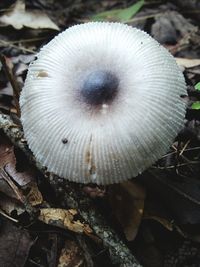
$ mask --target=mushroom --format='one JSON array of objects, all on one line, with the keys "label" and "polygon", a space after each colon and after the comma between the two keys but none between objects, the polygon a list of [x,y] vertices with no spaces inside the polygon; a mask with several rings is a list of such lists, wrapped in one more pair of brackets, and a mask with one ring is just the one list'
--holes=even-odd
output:
[{"label": "mushroom", "polygon": [[36,59],[30,66],[23,90],[20,97],[21,117],[24,133],[30,148],[38,161],[51,172],[72,181],[86,183],[108,184],[117,183],[136,176],[156,162],[169,148],[178,132],[182,130],[186,107],[181,95],[186,95],[186,86],[183,76],[171,54],[148,34],[142,31],[120,23],[96,22],[91,22],[73,26],[61,33],[41,49]]}]

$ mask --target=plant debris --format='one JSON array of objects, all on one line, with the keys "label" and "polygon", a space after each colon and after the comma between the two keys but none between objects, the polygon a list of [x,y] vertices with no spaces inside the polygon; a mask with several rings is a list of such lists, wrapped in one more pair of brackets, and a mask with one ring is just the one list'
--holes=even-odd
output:
[{"label": "plant debris", "polygon": [[92,229],[89,226],[82,223],[78,220],[75,220],[74,218],[76,214],[77,216],[77,211],[75,210],[69,209],[71,210],[55,209],[51,208],[47,209],[43,209],[40,209],[39,221],[40,220],[48,224],[54,225],[60,227],[68,229],[77,233],[84,233],[82,232],[88,233],[92,233]]},{"label": "plant debris", "polygon": [[17,0],[13,7],[11,7],[11,11],[9,11],[3,14],[0,18],[0,23],[2,23],[6,26],[10,25],[14,27],[15,29],[19,30],[23,28],[24,26],[27,27],[34,29],[48,29],[59,30],[59,28],[45,13],[38,10],[34,10],[30,11],[25,10],[25,4],[23,0]]},{"label": "plant debris", "polygon": [[[200,183],[200,72],[199,68],[200,62],[199,1],[127,1],[115,0],[91,1],[71,0],[67,1],[43,0],[8,0],[1,0],[0,5],[0,48],[1,52],[0,75],[0,221],[1,225],[0,238],[0,266],[32,267],[37,266],[43,267],[86,266],[91,267],[110,266],[158,267],[199,266],[200,258]],[[156,39],[173,54],[185,77],[189,96],[182,96],[187,103],[187,109],[184,128],[179,134],[169,150],[155,165],[134,180],[118,185],[102,188],[95,185],[81,186],[67,182],[51,174],[36,161],[29,150],[21,128],[18,98],[27,73],[28,66],[35,58],[36,52],[59,32],[72,25],[92,20],[101,20],[122,21],[145,31]],[[64,135],[62,142],[66,146],[68,141]],[[43,77],[47,74],[42,70],[39,75]]]},{"label": "plant debris", "polygon": [[17,266],[25,266],[26,261],[28,257],[31,246],[34,244],[34,240],[27,231],[15,226],[11,223],[7,221],[4,221],[1,227],[0,238],[0,266],[10,267]]}]

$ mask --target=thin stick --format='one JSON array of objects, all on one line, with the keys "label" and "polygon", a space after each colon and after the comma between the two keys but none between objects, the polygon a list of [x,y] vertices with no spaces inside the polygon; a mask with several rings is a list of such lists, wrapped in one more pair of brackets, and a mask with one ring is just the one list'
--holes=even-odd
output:
[{"label": "thin stick", "polygon": [[35,54],[35,51],[34,50],[23,47],[21,47],[12,43],[13,42],[2,40],[0,40],[0,42],[1,46],[6,47],[10,47],[15,48],[24,52],[29,52],[27,53]]},{"label": "thin stick", "polygon": [[3,210],[0,209],[0,214],[6,218],[16,223],[20,222],[19,221],[6,214]]},{"label": "thin stick", "polygon": [[19,98],[20,89],[18,84],[15,78],[14,77],[12,69],[9,67],[6,61],[6,57],[5,56],[1,54],[0,56],[0,60],[4,69],[6,75],[8,80],[11,84],[13,91],[13,96],[18,117],[20,117],[20,113]]}]

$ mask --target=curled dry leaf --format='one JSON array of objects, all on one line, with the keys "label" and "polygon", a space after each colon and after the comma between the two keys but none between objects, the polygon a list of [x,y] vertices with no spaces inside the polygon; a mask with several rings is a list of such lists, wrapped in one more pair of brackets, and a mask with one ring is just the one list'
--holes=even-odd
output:
[{"label": "curled dry leaf", "polygon": [[[34,172],[30,172],[26,171],[22,172],[17,172],[16,167],[17,161],[14,153],[14,149],[12,145],[7,138],[2,135],[0,135],[0,173],[0,191],[6,195],[19,201],[24,204],[27,202],[33,206],[37,205],[42,203],[43,199],[35,181],[35,176]],[[25,195],[24,190],[25,188],[27,193],[28,190],[28,195]]]},{"label": "curled dry leaf", "polygon": [[[24,198],[22,196],[20,197],[21,194],[17,188],[15,184],[13,184],[12,179],[11,181],[10,174],[5,170],[6,166],[12,166],[11,169],[14,168],[15,168],[16,162],[12,144],[9,141],[9,140],[2,135],[0,137],[1,138],[0,141],[0,191],[4,193],[4,194],[8,196],[19,200]],[[18,181],[16,178],[16,182]]]},{"label": "curled dry leaf", "polygon": [[18,216],[22,214],[25,210],[24,206],[20,203],[2,194],[2,196],[0,198],[0,209],[5,212],[8,216],[12,216],[11,215],[15,210],[16,215]]},{"label": "curled dry leaf", "polygon": [[9,163],[16,164],[16,161],[13,154],[13,147],[9,140],[4,136],[2,135],[0,135],[0,168],[2,168],[7,164]]},{"label": "curled dry leaf", "polygon": [[78,220],[75,219],[74,216],[77,215],[77,211],[73,209],[66,210],[57,208],[42,208],[44,209],[40,209],[40,213],[39,220],[43,221],[44,223],[52,225],[66,229],[77,233],[81,233],[85,232],[86,234],[88,233],[92,233],[92,229],[89,226],[89,225],[82,223]]},{"label": "curled dry leaf", "polygon": [[110,204],[113,210],[113,212],[122,226],[127,239],[127,240],[132,241],[136,236],[141,220],[143,214],[145,195],[145,191],[143,187],[136,183],[134,183],[129,181],[124,183],[114,185],[110,187],[110,192],[109,196]]},{"label": "curled dry leaf", "polygon": [[175,58],[178,65],[185,68],[191,68],[196,67],[200,65],[200,59],[196,59],[180,58],[177,57]]},{"label": "curled dry leaf", "polygon": [[16,162],[17,164],[16,158],[14,152],[14,147],[6,137],[2,135],[0,135],[0,169],[4,170],[4,172],[8,173],[8,175],[12,177],[15,182],[20,186],[24,186],[28,184],[33,181],[34,181],[34,176],[27,172],[18,172],[16,169]]},{"label": "curled dry leaf", "polygon": [[77,267],[82,266],[83,262],[84,262],[84,258],[81,250],[78,246],[74,241],[67,240],[65,243],[65,245],[61,252],[58,263],[58,267],[72,267],[70,266]]},{"label": "curled dry leaf", "polygon": [[36,183],[32,183],[30,190],[27,196],[28,202],[33,206],[35,206],[41,204],[43,202],[43,198],[41,192],[39,191]]},{"label": "curled dry leaf", "polygon": [[5,14],[0,17],[0,22],[6,25],[10,25],[14,27],[15,29],[19,30],[23,28],[24,26],[27,27],[34,29],[43,29],[47,28],[48,29],[59,30],[58,26],[48,17],[45,13],[38,10],[27,11],[25,8],[25,4],[23,0],[18,0],[14,5],[11,11],[6,12]]}]

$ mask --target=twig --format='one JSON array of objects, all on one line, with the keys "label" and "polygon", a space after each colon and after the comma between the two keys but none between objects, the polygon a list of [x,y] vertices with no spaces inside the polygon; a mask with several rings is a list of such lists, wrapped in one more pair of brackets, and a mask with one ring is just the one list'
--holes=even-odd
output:
[{"label": "twig", "polygon": [[[105,222],[105,218],[100,214],[94,206],[92,200],[85,195],[82,190],[77,190],[78,184],[71,183],[66,181],[67,180],[62,180],[62,186],[64,187],[62,199],[61,206],[65,207],[76,208],[85,221],[87,221],[93,229],[97,236],[102,240],[104,247],[108,249],[110,254],[111,259],[114,264],[118,264],[122,267],[141,267],[129,249],[118,236],[116,232]],[[54,189],[59,188],[60,184],[59,183],[60,178],[52,174],[48,176],[46,174],[45,169],[34,158],[23,139],[23,133],[19,126],[14,124],[9,116],[0,113],[0,127],[8,137],[12,141],[14,145],[20,148],[28,157],[31,162],[34,163],[41,172],[46,175],[48,179]]]},{"label": "twig", "polygon": [[153,166],[150,168],[155,169],[159,169],[163,170],[168,169],[174,169],[176,167],[189,166],[187,165],[194,164],[199,164],[200,162],[200,161],[192,161],[190,162],[177,164],[175,167],[175,165],[171,165],[166,167],[158,166]]},{"label": "twig", "polygon": [[11,84],[13,91],[13,96],[17,112],[17,114],[20,118],[20,114],[19,99],[19,95],[20,91],[19,86],[17,82],[14,77],[12,69],[9,67],[6,61],[6,57],[5,56],[1,54],[0,56],[0,60],[4,69],[6,75],[8,80]]},{"label": "twig", "polygon": [[0,208],[0,214],[6,218],[16,223],[20,222],[19,221],[13,218],[7,214],[2,210]]},{"label": "twig", "polygon": [[142,21],[146,20],[150,18],[154,18],[157,17],[155,18],[163,16],[164,12],[159,12],[161,13],[150,14],[145,16],[141,16],[135,17],[131,19],[124,22],[124,23],[128,23],[126,24],[130,23]]},{"label": "twig", "polygon": [[[14,40],[10,41],[10,39],[8,43],[11,44],[13,44],[26,43],[39,41],[47,39],[47,37],[39,37],[35,38],[23,39]],[[1,42],[3,41],[6,42],[4,40],[1,40]],[[33,52],[33,50],[28,50],[31,51]]]},{"label": "twig", "polygon": [[191,140],[189,139],[184,145],[182,149],[179,154],[180,157],[184,152]]},{"label": "twig", "polygon": [[3,12],[1,13],[5,12],[9,12],[14,10],[14,8],[3,8],[5,9],[0,9],[0,12]]},{"label": "twig", "polygon": [[[183,151],[189,152],[187,151],[191,151],[200,150],[200,147],[198,146],[196,147],[187,148]],[[164,158],[177,153],[177,151],[172,151],[174,152],[170,152],[166,154],[163,156],[161,157]]]},{"label": "twig", "polygon": [[30,53],[34,54],[37,52],[32,49],[27,48],[18,46],[19,45],[16,45],[11,42],[3,40],[0,40],[0,45],[4,47],[10,47],[15,48],[21,51]]}]

